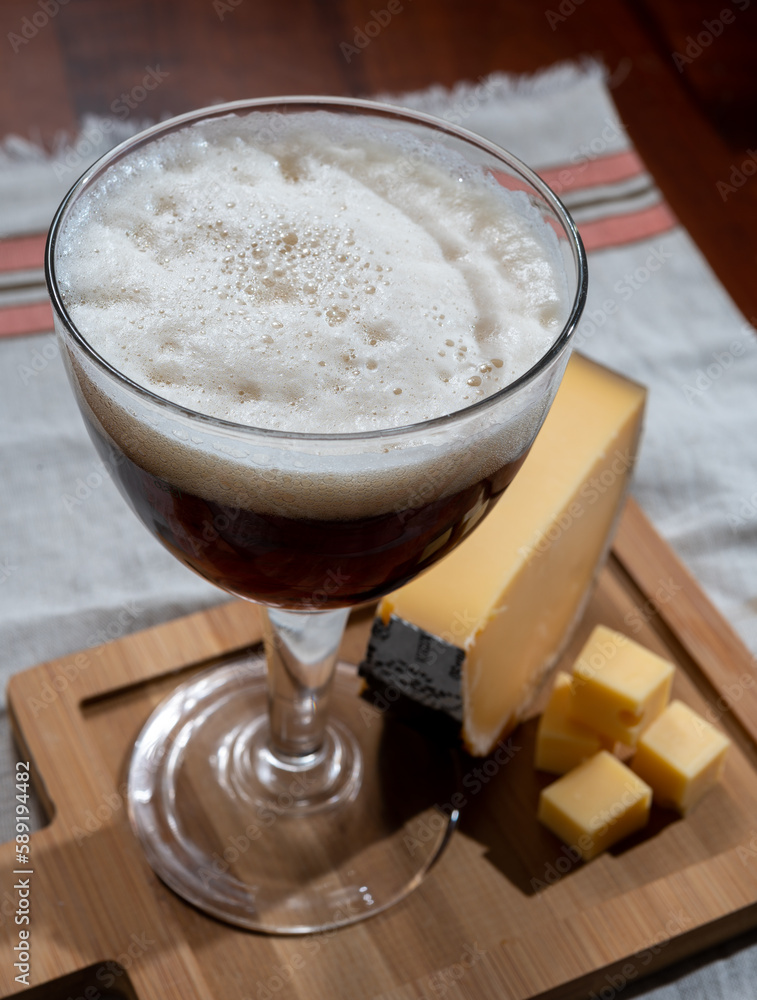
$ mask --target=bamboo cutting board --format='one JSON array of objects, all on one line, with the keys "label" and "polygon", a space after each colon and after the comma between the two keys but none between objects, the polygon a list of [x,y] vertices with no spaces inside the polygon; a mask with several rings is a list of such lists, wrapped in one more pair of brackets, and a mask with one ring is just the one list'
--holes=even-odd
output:
[{"label": "bamboo cutting board", "polygon": [[[685,820],[655,808],[649,827],[587,865],[576,864],[535,818],[539,789],[552,778],[532,770],[535,719],[517,729],[507,763],[474,772],[485,762],[463,758],[469,799],[459,828],[442,858],[413,895],[389,911],[352,927],[304,938],[266,937],[228,927],[183,903],[158,881],[143,859],[128,824],[123,795],[130,746],[154,706],[187,674],[260,639],[258,618],[253,607],[237,601],[27,671],[11,680],[9,700],[19,742],[52,818],[30,841],[30,914],[31,990],[14,981],[18,933],[6,901],[15,899],[11,873],[18,868],[13,843],[0,845],[0,868],[7,883],[0,921],[0,995],[52,999],[124,996],[145,1000],[363,1000],[558,998],[616,995],[628,982],[757,924],[757,689],[750,656],[632,501],[628,503],[610,559],[564,661],[569,664],[597,621],[618,629],[678,664],[674,693],[727,732],[733,741],[723,781]],[[361,659],[370,626],[370,613],[353,615],[342,654],[352,663]]]}]

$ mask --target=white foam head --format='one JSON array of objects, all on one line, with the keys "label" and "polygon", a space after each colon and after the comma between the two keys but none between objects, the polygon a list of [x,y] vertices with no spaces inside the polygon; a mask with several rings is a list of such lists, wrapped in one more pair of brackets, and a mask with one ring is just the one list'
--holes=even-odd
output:
[{"label": "white foam head", "polygon": [[[255,427],[328,434],[396,427],[455,412],[506,386],[533,366],[559,335],[569,309],[557,239],[523,194],[511,192],[455,154],[409,134],[323,112],[279,116],[231,116],[189,126],[140,148],[111,167],[75,204],[59,241],[56,267],[62,297],[78,329],[100,355],[134,381],[189,409]],[[490,444],[487,465],[518,456],[532,419]],[[150,464],[165,466],[171,449],[163,442],[160,460]]]}]

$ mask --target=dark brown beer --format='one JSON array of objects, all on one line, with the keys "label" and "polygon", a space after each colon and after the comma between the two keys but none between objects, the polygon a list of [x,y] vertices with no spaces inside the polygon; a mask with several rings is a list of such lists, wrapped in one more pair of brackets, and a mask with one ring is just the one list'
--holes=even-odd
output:
[{"label": "dark brown beer", "polygon": [[272,606],[317,611],[369,602],[398,588],[452,550],[491,508],[519,470],[525,455],[453,495],[400,510],[352,520],[297,519],[232,507],[189,493],[144,470],[89,421],[94,442],[122,492],[139,518],[176,557],[209,581],[234,594]]}]

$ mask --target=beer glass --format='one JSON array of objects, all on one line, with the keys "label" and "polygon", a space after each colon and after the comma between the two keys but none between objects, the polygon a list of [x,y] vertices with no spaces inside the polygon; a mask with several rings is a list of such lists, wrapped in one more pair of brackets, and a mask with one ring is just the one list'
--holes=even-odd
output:
[{"label": "beer glass", "polygon": [[[183,679],[146,722],[133,750],[128,783],[130,821],[156,874],[181,897],[218,918],[249,929],[279,933],[306,933],[345,925],[386,909],[414,889],[441,852],[458,818],[454,804],[455,755],[363,700],[355,667],[336,662],[349,609],[369,604],[427,569],[463,540],[500,497],[528,452],[558,388],[586,294],[586,259],[576,229],[556,195],[515,157],[472,133],[420,113],[358,100],[298,97],[237,102],[202,110],[157,125],[113,149],[80,178],[57,211],[47,244],[46,275],[67,370],[89,433],[128,505],[178,560],[227,592],[257,603],[263,619],[264,655],[239,654]],[[458,410],[408,425],[360,432],[289,432],[245,425],[185,408],[134,382],[93,348],[71,317],[58,278],[61,255],[66,253],[66,221],[81,198],[116,166],[181,127],[222,117],[261,121],[270,132],[289,115],[347,115],[398,137],[393,183],[403,185],[426,147],[443,148],[465,165],[460,185],[475,175],[503,186],[549,233],[565,274],[565,308],[552,342],[534,366],[505,387]]]}]

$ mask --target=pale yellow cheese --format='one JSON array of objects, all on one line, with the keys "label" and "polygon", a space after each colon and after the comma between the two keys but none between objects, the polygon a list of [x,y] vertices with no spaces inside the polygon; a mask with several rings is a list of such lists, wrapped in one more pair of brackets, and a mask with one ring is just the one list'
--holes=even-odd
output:
[{"label": "pale yellow cheese", "polygon": [[683,814],[687,813],[704,794],[719,780],[724,766],[726,753],[730,742],[728,738],[681,701],[673,701],[640,737],[637,751],[632,762],[632,769],[653,788],[655,801],[662,806],[675,808]]},{"label": "pale yellow cheese", "polygon": [[644,388],[576,354],[571,359],[556,400],[520,472],[495,508],[458,547],[435,567],[384,599],[380,612],[386,618],[392,613],[466,650],[463,673],[463,737],[470,752],[483,756],[519,721],[537,693],[543,677],[563,649],[606,550],[625,493],[638,442],[645,398]]},{"label": "pale yellow cheese", "polygon": [[561,671],[557,674],[548,703],[540,718],[537,730],[534,762],[537,769],[562,775],[602,749],[612,749],[612,742],[571,718],[571,711],[573,696],[571,675]]},{"label": "pale yellow cheese", "polygon": [[648,822],[653,790],[632,771],[609,752],[602,750],[541,791],[538,810],[538,819],[568,845],[578,851],[586,862]]},{"label": "pale yellow cheese", "polygon": [[674,665],[624,636],[604,626],[596,626],[574,665],[572,713],[575,720],[610,738],[634,747],[641,733],[664,709],[669,699],[674,672]]}]

